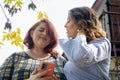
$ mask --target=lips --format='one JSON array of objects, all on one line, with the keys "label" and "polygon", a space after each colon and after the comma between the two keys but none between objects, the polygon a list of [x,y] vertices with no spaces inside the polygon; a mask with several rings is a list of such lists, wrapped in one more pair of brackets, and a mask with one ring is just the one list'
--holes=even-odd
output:
[{"label": "lips", "polygon": [[68,33],[70,32],[66,30],[66,33]]},{"label": "lips", "polygon": [[39,39],[44,40],[48,40],[44,37],[39,37]]}]

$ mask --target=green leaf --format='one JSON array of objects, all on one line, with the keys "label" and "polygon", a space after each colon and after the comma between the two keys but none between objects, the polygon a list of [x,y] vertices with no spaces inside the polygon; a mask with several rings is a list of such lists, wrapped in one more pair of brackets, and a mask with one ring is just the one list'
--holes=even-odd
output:
[{"label": "green leaf", "polygon": [[17,0],[15,4],[18,6],[16,7],[22,7],[23,2],[21,1],[23,0],[18,0],[18,2]]}]

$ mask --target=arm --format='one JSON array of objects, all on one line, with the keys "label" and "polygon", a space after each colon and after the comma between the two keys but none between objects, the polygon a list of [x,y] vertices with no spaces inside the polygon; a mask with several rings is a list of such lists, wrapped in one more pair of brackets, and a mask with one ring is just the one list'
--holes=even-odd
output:
[{"label": "arm", "polygon": [[12,55],[6,59],[4,63],[0,66],[0,80],[5,80],[3,79],[7,80],[11,80],[12,78],[13,71],[14,69],[14,64],[13,66],[14,62],[14,56]]},{"label": "arm", "polygon": [[59,40],[60,45],[65,53],[69,59],[71,61],[75,64],[77,65],[84,66],[88,66],[95,63],[103,60],[107,58],[109,56],[107,56],[110,50],[110,46],[106,40],[100,41],[96,41],[96,43],[87,44],[85,35],[79,35],[74,39],[66,40],[60,39],[62,40]]}]

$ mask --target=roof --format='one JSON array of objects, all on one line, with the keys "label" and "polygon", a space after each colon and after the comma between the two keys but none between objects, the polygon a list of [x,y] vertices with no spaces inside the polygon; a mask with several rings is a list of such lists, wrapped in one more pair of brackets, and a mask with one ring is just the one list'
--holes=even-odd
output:
[{"label": "roof", "polygon": [[97,0],[93,3],[92,8],[97,11],[101,5],[103,0]]}]

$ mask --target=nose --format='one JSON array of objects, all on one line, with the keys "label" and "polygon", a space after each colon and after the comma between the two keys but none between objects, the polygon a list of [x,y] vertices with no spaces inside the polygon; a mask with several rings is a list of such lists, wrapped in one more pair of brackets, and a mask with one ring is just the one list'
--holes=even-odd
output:
[{"label": "nose", "polygon": [[67,27],[67,23],[65,23],[64,27],[66,28]]},{"label": "nose", "polygon": [[46,36],[47,35],[47,31],[45,31],[43,32],[41,33]]}]

